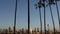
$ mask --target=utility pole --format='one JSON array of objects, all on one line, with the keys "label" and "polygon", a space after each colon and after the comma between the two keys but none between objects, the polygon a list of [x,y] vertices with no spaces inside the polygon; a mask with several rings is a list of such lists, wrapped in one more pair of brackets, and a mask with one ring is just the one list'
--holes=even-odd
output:
[{"label": "utility pole", "polygon": [[16,1],[15,7],[15,11],[14,22],[14,34],[15,34],[16,28],[16,20],[17,8],[17,0]]},{"label": "utility pole", "polygon": [[28,34],[30,34],[30,0],[28,0]]}]

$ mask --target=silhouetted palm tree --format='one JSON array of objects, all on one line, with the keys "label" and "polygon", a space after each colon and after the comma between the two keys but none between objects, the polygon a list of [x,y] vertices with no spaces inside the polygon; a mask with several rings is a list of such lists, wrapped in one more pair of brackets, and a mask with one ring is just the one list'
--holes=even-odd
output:
[{"label": "silhouetted palm tree", "polygon": [[[58,22],[59,20],[59,12],[57,2],[58,1],[60,0],[55,0],[56,4],[55,2],[56,6],[58,18]],[[60,21],[59,23],[59,30],[60,28]]]},{"label": "silhouetted palm tree", "polygon": [[51,14],[52,21],[54,30],[54,34],[55,34],[55,26],[53,16],[51,5],[55,4],[54,1],[55,0],[48,0],[48,2]]},{"label": "silhouetted palm tree", "polygon": [[16,19],[17,7],[17,0],[16,1],[15,7],[15,11],[14,22],[14,34],[15,34],[16,24]]},{"label": "silhouetted palm tree", "polygon": [[43,4],[42,4],[44,8],[44,28],[45,34],[46,34],[46,16],[45,5],[45,1],[47,0],[42,0]]},{"label": "silhouetted palm tree", "polygon": [[39,12],[40,20],[40,29],[41,33],[39,34],[42,34],[42,23],[41,14],[41,10],[40,9],[42,6],[41,0],[37,3],[39,4],[34,5],[37,7],[35,8],[39,8]]},{"label": "silhouetted palm tree", "polygon": [[30,34],[30,0],[28,0],[28,34]]}]

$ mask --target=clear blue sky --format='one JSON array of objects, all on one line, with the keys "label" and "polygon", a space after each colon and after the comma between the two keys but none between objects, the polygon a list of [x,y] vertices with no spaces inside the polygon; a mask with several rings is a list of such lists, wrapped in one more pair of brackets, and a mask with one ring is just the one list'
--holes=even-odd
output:
[{"label": "clear blue sky", "polygon": [[[14,8],[15,8],[15,0],[0,0],[0,28],[8,28],[8,27],[11,27],[12,28],[14,24],[13,23],[14,23],[14,11],[15,9]],[[21,28],[27,28],[28,25],[28,20],[27,19],[28,16],[27,16],[28,13],[27,13],[28,11],[27,11],[27,6],[29,6],[27,5],[27,0],[18,0],[18,9],[17,9],[17,24],[16,24],[17,29],[21,29]],[[32,20],[30,22],[31,24],[30,23],[31,27],[33,29],[33,28],[38,27],[40,28],[39,24],[40,25],[40,21],[39,21],[39,12],[38,9],[36,10],[34,5],[38,2],[38,0],[30,0],[30,19]],[[49,9],[49,6],[48,7],[46,7],[46,23],[50,25],[50,29],[54,26],[52,25],[51,16],[50,16],[50,9]],[[55,25],[57,29],[59,28],[59,24],[58,23],[57,13],[56,13],[57,10],[56,10],[56,6],[55,5],[52,5],[53,15],[54,15],[54,21],[55,21]],[[43,8],[41,8],[41,10],[42,12],[41,12],[42,13],[42,20],[44,22],[43,18],[44,19],[44,14],[43,13],[44,13]],[[58,2],[58,7],[59,7],[59,9],[60,9],[60,2]],[[59,10],[60,11],[60,10]],[[44,24],[44,23],[43,24]],[[43,27],[44,27],[44,26]]]}]

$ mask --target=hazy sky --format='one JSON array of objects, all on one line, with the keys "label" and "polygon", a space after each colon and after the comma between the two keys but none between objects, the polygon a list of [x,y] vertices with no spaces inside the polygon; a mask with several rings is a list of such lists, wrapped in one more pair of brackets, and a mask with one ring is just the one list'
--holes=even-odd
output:
[{"label": "hazy sky", "polygon": [[[15,0],[0,0],[0,28],[8,28],[8,27],[11,27],[12,29],[13,25],[14,25],[14,11],[15,11]],[[27,9],[29,8],[27,6],[29,6],[27,5],[28,3],[27,3],[27,0],[18,0],[18,9],[17,9],[17,23],[16,24],[17,29],[26,28],[28,27],[28,20],[27,19],[28,19],[27,17],[28,17],[28,13],[27,12],[29,11]],[[32,29],[36,27],[36,28],[39,27],[40,28],[39,12],[38,9],[36,10],[34,5],[38,2],[38,0],[30,0],[30,19],[31,21],[30,22],[31,23],[30,25],[31,25],[31,27]],[[50,30],[54,26],[52,25],[52,21],[51,21],[50,9],[49,9],[49,6],[46,7],[46,23],[49,24]],[[55,5],[52,5],[53,15],[55,15],[53,16],[54,17],[55,25],[57,29],[59,28],[59,23],[58,23],[57,12],[56,12],[57,10],[56,10],[56,6]],[[43,22],[43,27],[44,27],[44,10],[43,7],[41,8],[41,13],[42,13],[42,22]],[[60,2],[58,2],[58,7],[59,7],[59,9],[60,9]],[[59,11],[60,11],[60,10]]]}]

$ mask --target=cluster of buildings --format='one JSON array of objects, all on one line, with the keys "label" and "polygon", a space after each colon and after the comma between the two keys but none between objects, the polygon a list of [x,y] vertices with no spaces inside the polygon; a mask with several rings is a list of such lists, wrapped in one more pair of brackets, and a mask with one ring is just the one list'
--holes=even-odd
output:
[{"label": "cluster of buildings", "polygon": [[[0,34],[14,34],[14,26],[12,30],[10,27],[7,29],[5,29],[1,30],[0,28]],[[24,28],[20,29],[17,31],[17,29],[15,33],[18,34],[28,34],[28,30],[26,29],[22,29]],[[34,30],[30,29],[30,34],[40,34],[40,31],[38,27],[37,29],[35,28]],[[51,32],[47,31],[47,34],[53,34],[53,32]],[[59,34],[60,34],[60,32],[55,32]],[[44,34],[44,32],[41,33]]]}]

